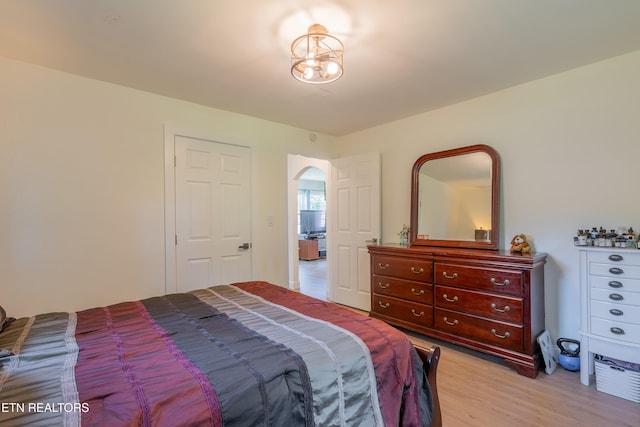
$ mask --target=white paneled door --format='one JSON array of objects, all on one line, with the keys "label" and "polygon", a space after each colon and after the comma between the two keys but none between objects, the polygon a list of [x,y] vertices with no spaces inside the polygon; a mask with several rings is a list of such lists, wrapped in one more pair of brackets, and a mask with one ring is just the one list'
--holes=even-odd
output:
[{"label": "white paneled door", "polygon": [[332,263],[331,272],[331,299],[335,302],[367,311],[370,311],[370,259],[367,247],[369,241],[374,238],[380,238],[381,223],[380,214],[380,194],[381,170],[379,153],[368,153],[363,155],[331,160],[331,179],[332,205],[331,246],[330,251]]},{"label": "white paneled door", "polygon": [[183,292],[220,284],[251,280],[251,230],[250,226],[251,200],[251,164],[249,148],[175,134],[175,169],[176,291]]}]

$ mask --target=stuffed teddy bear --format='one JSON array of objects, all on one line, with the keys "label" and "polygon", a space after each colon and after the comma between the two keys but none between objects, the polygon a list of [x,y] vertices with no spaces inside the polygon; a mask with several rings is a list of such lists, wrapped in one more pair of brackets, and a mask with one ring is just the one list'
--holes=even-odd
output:
[{"label": "stuffed teddy bear", "polygon": [[511,242],[510,251],[513,252],[528,253],[531,251],[531,247],[526,238],[526,234],[518,234],[512,238]]}]

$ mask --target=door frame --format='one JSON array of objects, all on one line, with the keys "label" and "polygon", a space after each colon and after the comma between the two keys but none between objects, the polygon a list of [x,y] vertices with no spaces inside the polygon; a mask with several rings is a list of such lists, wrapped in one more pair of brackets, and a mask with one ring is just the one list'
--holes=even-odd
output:
[{"label": "door frame", "polygon": [[[331,226],[332,224],[330,216],[331,198],[331,186],[330,179],[331,168],[330,161],[322,159],[306,157],[300,155],[288,154],[287,162],[288,172],[288,218],[289,242],[288,247],[289,263],[289,281],[288,285],[289,289],[296,290],[300,290],[299,271],[299,257],[297,224],[298,206],[297,195],[299,178],[308,168],[313,167],[320,169],[325,174],[326,196],[326,230],[327,248],[330,248],[331,236]],[[327,299],[331,298],[330,274],[331,260],[332,254],[327,250],[327,262],[326,266],[327,272]]]},{"label": "door frame", "polygon": [[[173,293],[177,291],[176,213],[175,158],[175,137],[184,137],[212,141],[216,143],[233,145],[251,149],[250,145],[240,143],[229,138],[214,134],[207,131],[183,128],[170,124],[164,123],[164,185],[165,213],[164,217],[165,235],[164,251],[165,255],[165,294]],[[253,188],[254,180],[253,168],[254,156],[251,155],[251,188]],[[253,277],[253,270],[254,256],[251,260],[251,277]],[[253,215],[250,213],[250,221],[253,222]],[[253,202],[252,195],[251,197],[250,209]]]}]

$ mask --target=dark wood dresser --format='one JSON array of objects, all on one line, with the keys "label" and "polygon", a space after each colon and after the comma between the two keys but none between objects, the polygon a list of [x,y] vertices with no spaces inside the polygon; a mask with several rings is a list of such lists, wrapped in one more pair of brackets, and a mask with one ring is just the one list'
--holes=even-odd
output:
[{"label": "dark wood dresser", "polygon": [[515,367],[519,374],[534,378],[543,363],[536,337],[545,330],[544,299],[544,275],[545,253],[512,254],[507,251],[387,245],[368,246],[371,257],[371,316],[385,321],[390,324],[466,347],[500,358]]}]

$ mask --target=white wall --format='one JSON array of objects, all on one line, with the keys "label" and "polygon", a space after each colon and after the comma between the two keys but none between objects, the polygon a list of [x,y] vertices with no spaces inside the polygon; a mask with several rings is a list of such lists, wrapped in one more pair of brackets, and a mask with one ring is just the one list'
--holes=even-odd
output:
[{"label": "white wall", "polygon": [[378,150],[382,153],[383,240],[393,242],[403,223],[409,223],[411,166],[419,156],[428,152],[481,143],[493,146],[500,155],[502,163],[502,247],[508,248],[512,236],[523,232],[529,236],[535,249],[549,253],[545,270],[546,324],[552,336],[578,338],[579,316],[578,256],[572,241],[577,229],[594,226],[613,228],[623,225],[640,229],[640,193],[636,184],[640,162],[640,56],[639,51],[437,110],[352,134],[339,139],[340,156]]},{"label": "white wall", "polygon": [[[330,158],[332,137],[318,135],[316,142],[310,142],[308,131],[197,105],[6,59],[0,57],[0,303],[13,317],[55,310],[75,310],[164,293],[164,123],[230,138],[252,147],[253,177],[253,250],[254,278],[286,286],[288,280],[287,237],[287,154],[294,153],[321,158]],[[273,226],[268,226],[267,217],[273,217]]]}]

